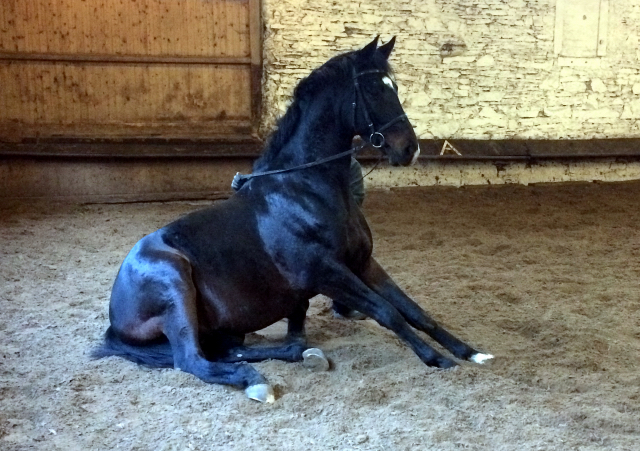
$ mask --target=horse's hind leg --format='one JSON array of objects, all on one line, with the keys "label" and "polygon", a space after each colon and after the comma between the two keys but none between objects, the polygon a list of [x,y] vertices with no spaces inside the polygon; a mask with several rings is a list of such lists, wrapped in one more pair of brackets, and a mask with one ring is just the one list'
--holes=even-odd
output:
[{"label": "horse's hind leg", "polygon": [[347,307],[343,303],[338,300],[332,300],[333,304],[332,306],[334,313],[337,317],[342,318],[353,320],[363,320],[367,318],[367,316],[358,311]]},{"label": "horse's hind leg", "polygon": [[377,262],[372,257],[365,272],[362,276],[363,281],[377,293],[398,309],[411,326],[426,333],[458,358],[472,361],[478,363],[482,363],[494,357],[492,355],[479,352],[450,333],[439,325],[417,304],[400,289]]},{"label": "horse's hind leg", "polygon": [[304,365],[309,368],[315,370],[325,370],[329,368],[329,363],[320,349],[314,348],[307,348],[307,344],[305,330],[305,325],[306,313],[309,306],[309,300],[304,300],[293,314],[288,317],[288,326],[287,335],[282,345],[276,346],[246,346],[240,345],[228,347],[222,354],[216,357],[216,361],[227,362],[257,362],[272,359],[290,362],[296,362],[303,361]]},{"label": "horse's hind leg", "polygon": [[147,342],[165,336],[169,343],[174,367],[194,375],[207,383],[230,385],[245,389],[249,397],[263,401],[273,401],[273,396],[264,377],[248,364],[236,364],[206,360],[199,342],[199,329],[196,302],[197,293],[192,278],[190,262],[183,255],[154,243],[145,242],[137,252],[127,257],[117,277],[112,294],[110,313],[112,328],[122,341],[139,350],[138,354],[143,353]]},{"label": "horse's hind leg", "polygon": [[251,398],[264,402],[273,402],[273,394],[264,377],[248,364],[244,363],[213,362],[206,359],[200,345],[198,337],[198,327],[196,303],[196,290],[192,283],[189,270],[188,277],[182,277],[180,281],[173,284],[171,307],[165,315],[163,327],[163,332],[167,337],[172,347],[174,359],[174,367],[181,370],[192,374],[206,382],[211,383],[230,385],[245,389],[246,394]]}]

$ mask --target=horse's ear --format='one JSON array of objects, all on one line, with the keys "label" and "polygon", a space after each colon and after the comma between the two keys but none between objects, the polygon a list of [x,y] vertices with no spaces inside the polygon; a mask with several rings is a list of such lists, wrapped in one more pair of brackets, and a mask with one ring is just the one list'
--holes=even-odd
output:
[{"label": "horse's ear", "polygon": [[367,44],[361,51],[362,54],[368,57],[373,57],[374,54],[377,48],[378,41],[379,39],[379,35],[374,38],[374,39],[371,43]]},{"label": "horse's ear", "polygon": [[389,41],[378,48],[378,51],[386,58],[384,59],[388,59],[394,47],[396,39],[395,35]]}]

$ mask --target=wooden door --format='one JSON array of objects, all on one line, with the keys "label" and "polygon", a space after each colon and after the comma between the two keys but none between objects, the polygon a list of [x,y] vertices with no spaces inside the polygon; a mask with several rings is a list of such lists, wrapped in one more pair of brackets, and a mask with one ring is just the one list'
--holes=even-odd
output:
[{"label": "wooden door", "polygon": [[70,137],[75,138],[229,138],[245,137],[255,132],[259,111],[261,67],[260,0],[1,0],[0,5],[0,141],[18,141],[28,138]]}]

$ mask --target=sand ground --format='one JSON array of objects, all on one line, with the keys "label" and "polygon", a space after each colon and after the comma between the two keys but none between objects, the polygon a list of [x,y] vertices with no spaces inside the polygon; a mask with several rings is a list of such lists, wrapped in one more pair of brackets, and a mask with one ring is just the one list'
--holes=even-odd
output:
[{"label": "sand ground", "polygon": [[[335,365],[331,371],[313,374],[299,364],[270,361],[254,365],[276,386],[277,402],[268,406],[249,401],[240,390],[208,384],[177,370],[149,370],[117,358],[93,361],[87,356],[108,325],[108,301],[112,281],[124,256],[138,239],[175,218],[209,202],[182,202],[105,205],[7,204],[0,207],[0,450],[447,450],[637,450],[640,442],[640,183],[463,188],[412,188],[370,192],[364,206],[374,234],[376,257],[403,288],[435,318],[465,340],[497,357],[489,366],[468,364],[446,371],[425,367],[402,342],[370,320],[356,322],[334,319],[327,299],[314,297],[308,318],[309,343],[322,348]],[[250,337],[257,341],[272,341],[282,330],[281,323]]]}]

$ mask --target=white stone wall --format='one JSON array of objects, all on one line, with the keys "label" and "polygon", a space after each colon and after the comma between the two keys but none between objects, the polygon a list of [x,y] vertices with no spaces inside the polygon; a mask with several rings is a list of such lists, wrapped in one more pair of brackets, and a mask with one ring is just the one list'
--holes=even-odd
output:
[{"label": "white stone wall", "polygon": [[[607,52],[603,57],[583,60],[560,58],[554,53],[554,33],[556,21],[556,0],[381,0],[359,1],[337,0],[263,0],[263,15],[265,26],[264,53],[264,94],[262,130],[266,133],[285,109],[294,87],[300,78],[335,54],[363,46],[379,33],[383,41],[396,34],[398,39],[392,59],[405,109],[421,138],[495,139],[524,138],[546,139],[640,137],[640,2],[636,0],[608,0]],[[463,50],[457,56],[441,57],[441,46],[448,42]]]}]

